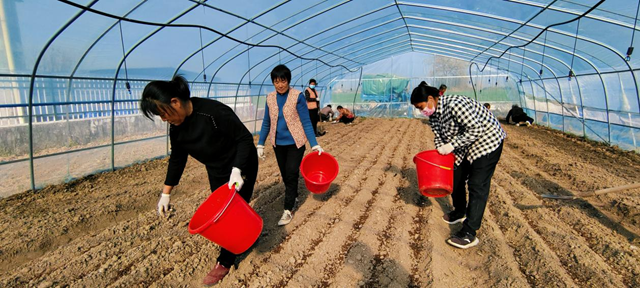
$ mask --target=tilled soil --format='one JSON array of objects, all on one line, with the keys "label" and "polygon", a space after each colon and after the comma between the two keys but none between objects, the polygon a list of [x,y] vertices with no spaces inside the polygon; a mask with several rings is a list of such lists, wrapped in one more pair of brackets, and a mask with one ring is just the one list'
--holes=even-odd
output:
[{"label": "tilled soil", "polygon": [[[238,259],[238,264],[222,282],[220,287],[327,287],[524,287],[529,286],[592,287],[640,287],[640,190],[628,191],[569,201],[542,199],[541,194],[568,195],[640,181],[640,159],[637,155],[564,135],[544,128],[505,126],[508,136],[494,178],[482,228],[478,232],[479,246],[466,250],[455,249],[444,242],[461,225],[448,225],[440,219],[451,207],[450,198],[425,198],[419,194],[413,155],[422,150],[433,149],[433,135],[429,127],[417,119],[359,119],[352,125],[323,125],[329,133],[318,140],[324,149],[336,157],[340,165],[340,173],[326,194],[309,194],[301,178],[299,185],[300,195],[292,223],[283,227],[276,226],[283,209],[284,190],[272,148],[266,148],[267,161],[261,161],[258,180],[251,204],[264,219],[264,229],[258,242]],[[0,287],[42,287],[59,286],[92,287],[197,287],[215,262],[220,248],[199,235],[189,235],[187,226],[194,211],[209,194],[206,170],[191,158],[179,186],[171,196],[175,211],[169,219],[161,219],[155,214],[155,207],[166,172],[167,160],[162,159],[84,178],[67,184],[51,186],[34,193],[23,193],[0,200]]]}]

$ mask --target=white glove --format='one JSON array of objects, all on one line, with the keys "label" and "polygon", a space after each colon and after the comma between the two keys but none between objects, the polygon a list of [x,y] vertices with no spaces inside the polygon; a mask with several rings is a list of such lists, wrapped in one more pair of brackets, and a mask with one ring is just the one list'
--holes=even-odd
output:
[{"label": "white glove", "polygon": [[244,179],[243,181],[241,174],[241,170],[239,168],[233,167],[228,185],[229,189],[235,184],[235,187],[236,191],[240,191],[244,183]]},{"label": "white glove", "polygon": [[161,196],[157,205],[158,213],[160,216],[167,217],[169,214],[169,212],[170,194],[161,193]]},{"label": "white glove", "polygon": [[437,148],[438,153],[442,155],[446,155],[451,153],[452,151],[453,153],[454,148],[452,144],[448,143],[449,144],[442,145],[441,147]]},{"label": "white glove", "polygon": [[257,147],[257,154],[260,159],[265,160],[266,158],[264,154],[264,145],[259,145],[255,146]]},{"label": "white glove", "polygon": [[322,149],[320,145],[315,145],[317,146],[312,147],[312,151],[314,151],[318,152],[318,155],[321,155],[324,150]]}]

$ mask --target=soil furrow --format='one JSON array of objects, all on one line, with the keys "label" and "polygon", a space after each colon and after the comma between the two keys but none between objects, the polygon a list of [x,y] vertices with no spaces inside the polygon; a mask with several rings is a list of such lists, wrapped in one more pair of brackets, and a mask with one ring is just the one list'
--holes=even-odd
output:
[{"label": "soil furrow", "polygon": [[[305,254],[312,254],[316,247],[309,244],[325,233],[333,223],[329,223],[336,213],[338,217],[345,211],[344,207],[349,205],[357,195],[356,193],[348,193],[351,187],[344,187],[343,185],[339,194],[335,195],[326,203],[322,207],[318,212],[308,218],[313,220],[313,222],[309,221],[310,225],[302,226],[301,231],[297,231],[289,234],[291,240],[284,243],[282,250],[275,250],[269,260],[256,275],[267,276],[259,278],[254,277],[249,283],[248,287],[267,285],[280,282],[282,278],[292,274],[296,267],[305,264],[302,260]],[[362,171],[353,175],[364,177],[357,182],[364,183],[368,183],[371,176],[368,172],[381,164],[388,151],[378,144],[366,157],[372,163],[368,164],[366,159],[363,165],[356,168]],[[380,121],[381,126],[392,124],[388,121]],[[270,270],[274,270],[279,272],[272,275],[266,274]],[[346,181],[343,183],[352,183],[356,179]],[[369,135],[364,139],[372,139],[373,136]],[[395,131],[395,134],[401,134],[403,131]],[[292,255],[290,258],[285,255]]]}]

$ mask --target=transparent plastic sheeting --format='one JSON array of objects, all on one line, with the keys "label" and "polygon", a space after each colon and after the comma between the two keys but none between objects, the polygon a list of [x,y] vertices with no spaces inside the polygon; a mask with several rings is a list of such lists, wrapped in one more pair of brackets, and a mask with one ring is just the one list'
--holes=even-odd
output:
[{"label": "transparent plastic sheeting", "polygon": [[[625,54],[634,34],[638,2],[625,0],[590,1],[510,0],[497,2],[445,0],[421,1],[357,0],[302,1],[298,0],[277,2],[249,0],[243,2],[170,0],[66,1],[0,1],[1,34],[0,73],[0,174],[0,197],[35,187],[56,183],[168,154],[167,125],[157,119],[150,121],[139,114],[138,102],[143,88],[151,80],[170,80],[174,74],[183,74],[191,84],[193,96],[214,98],[232,107],[251,132],[256,133],[261,127],[267,93],[273,90],[268,73],[278,64],[285,64],[293,71],[291,84],[302,91],[311,77],[318,81],[322,104],[344,105],[360,116],[375,117],[422,117],[407,101],[411,91],[422,80],[433,86],[448,85],[447,94],[460,94],[491,104],[494,115],[504,117],[513,103],[520,105],[539,123],[565,132],[639,151],[640,108],[638,89],[640,57]],[[89,6],[112,17],[84,10],[73,5]],[[570,21],[590,10],[595,5],[600,5],[578,21]],[[547,26],[567,21],[543,31]]]}]

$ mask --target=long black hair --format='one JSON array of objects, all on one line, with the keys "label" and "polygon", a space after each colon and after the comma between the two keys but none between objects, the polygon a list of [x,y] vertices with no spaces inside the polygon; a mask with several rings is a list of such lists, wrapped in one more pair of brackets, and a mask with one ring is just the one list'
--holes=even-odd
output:
[{"label": "long black hair", "polygon": [[185,78],[177,74],[171,81],[153,81],[147,84],[142,94],[140,102],[140,109],[144,116],[152,120],[154,115],[159,115],[161,110],[174,110],[170,104],[172,98],[178,98],[184,105],[190,98],[190,92],[188,84]]},{"label": "long black hair", "polygon": [[428,100],[428,96],[430,96],[435,97],[433,98],[439,97],[439,91],[437,88],[430,86],[424,81],[423,81],[412,91],[411,98],[411,104],[414,105],[418,103],[425,102],[429,101]]}]

